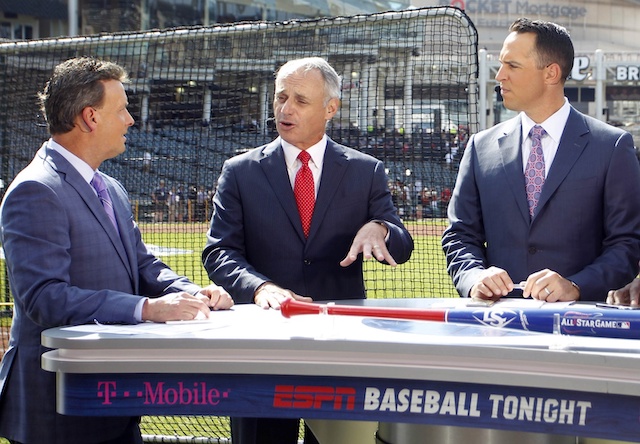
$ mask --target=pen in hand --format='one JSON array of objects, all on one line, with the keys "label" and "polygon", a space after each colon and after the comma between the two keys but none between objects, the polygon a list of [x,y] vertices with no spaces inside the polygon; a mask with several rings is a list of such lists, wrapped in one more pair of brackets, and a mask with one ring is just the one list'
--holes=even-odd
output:
[{"label": "pen in hand", "polygon": [[516,284],[514,284],[513,289],[516,290],[524,290],[526,283],[527,282],[523,281]]}]

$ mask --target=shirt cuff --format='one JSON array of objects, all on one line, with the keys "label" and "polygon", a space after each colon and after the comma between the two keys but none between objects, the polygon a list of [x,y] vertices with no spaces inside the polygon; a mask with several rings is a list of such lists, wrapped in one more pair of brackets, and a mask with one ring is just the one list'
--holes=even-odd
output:
[{"label": "shirt cuff", "polygon": [[137,304],[134,311],[134,317],[137,322],[142,322],[142,311],[144,303],[146,302],[148,298],[143,296]]}]

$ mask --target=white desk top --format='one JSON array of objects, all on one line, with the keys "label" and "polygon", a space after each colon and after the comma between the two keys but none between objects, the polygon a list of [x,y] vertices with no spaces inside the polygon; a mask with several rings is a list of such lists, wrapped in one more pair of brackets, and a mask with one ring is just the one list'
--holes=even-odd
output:
[{"label": "white desk top", "polygon": [[[278,311],[261,309],[254,305],[240,305],[227,312],[214,312],[209,321],[166,324],[147,323],[133,326],[114,326],[92,325],[52,329],[43,333],[43,345],[57,349],[44,355],[43,366],[46,370],[73,373],[142,373],[227,373],[357,376],[361,377],[480,383],[551,388],[640,396],[640,342],[633,340],[542,334],[469,325],[342,316],[303,315],[285,319]],[[434,301],[394,300],[376,303],[397,305],[434,304]]]}]

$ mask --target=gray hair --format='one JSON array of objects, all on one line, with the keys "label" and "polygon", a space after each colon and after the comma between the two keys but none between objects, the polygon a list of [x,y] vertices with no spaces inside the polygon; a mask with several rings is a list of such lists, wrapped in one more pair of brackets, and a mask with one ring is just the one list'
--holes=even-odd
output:
[{"label": "gray hair", "polygon": [[319,71],[323,78],[325,87],[325,97],[324,104],[326,105],[332,98],[340,99],[342,78],[326,60],[320,57],[308,57],[306,58],[294,59],[282,65],[276,74],[276,82],[284,79],[296,72],[300,71],[305,73],[315,69]]}]

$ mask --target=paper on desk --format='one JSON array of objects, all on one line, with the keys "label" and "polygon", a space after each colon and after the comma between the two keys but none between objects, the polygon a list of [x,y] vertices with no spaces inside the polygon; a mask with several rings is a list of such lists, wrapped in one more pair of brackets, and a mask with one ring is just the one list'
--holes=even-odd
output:
[{"label": "paper on desk", "polygon": [[274,317],[279,321],[284,319],[278,310],[265,310],[254,304],[244,304],[235,306],[228,310],[211,311],[209,319],[198,319],[191,321],[174,321],[163,323],[146,322],[134,325],[125,325],[103,324],[99,323],[65,327],[60,330],[72,332],[124,335],[149,335],[172,336],[183,334],[190,334],[196,337],[204,336],[208,332],[216,330],[229,330],[229,334],[222,335],[239,337],[252,336],[255,330],[265,328],[265,323],[272,323]]},{"label": "paper on desk", "polygon": [[63,331],[90,333],[103,333],[121,335],[137,335],[152,334],[157,335],[172,336],[176,334],[192,332],[195,330],[201,330],[216,329],[224,326],[212,320],[209,322],[185,323],[168,325],[167,324],[147,322],[135,325],[91,324],[66,327],[62,328]]}]

